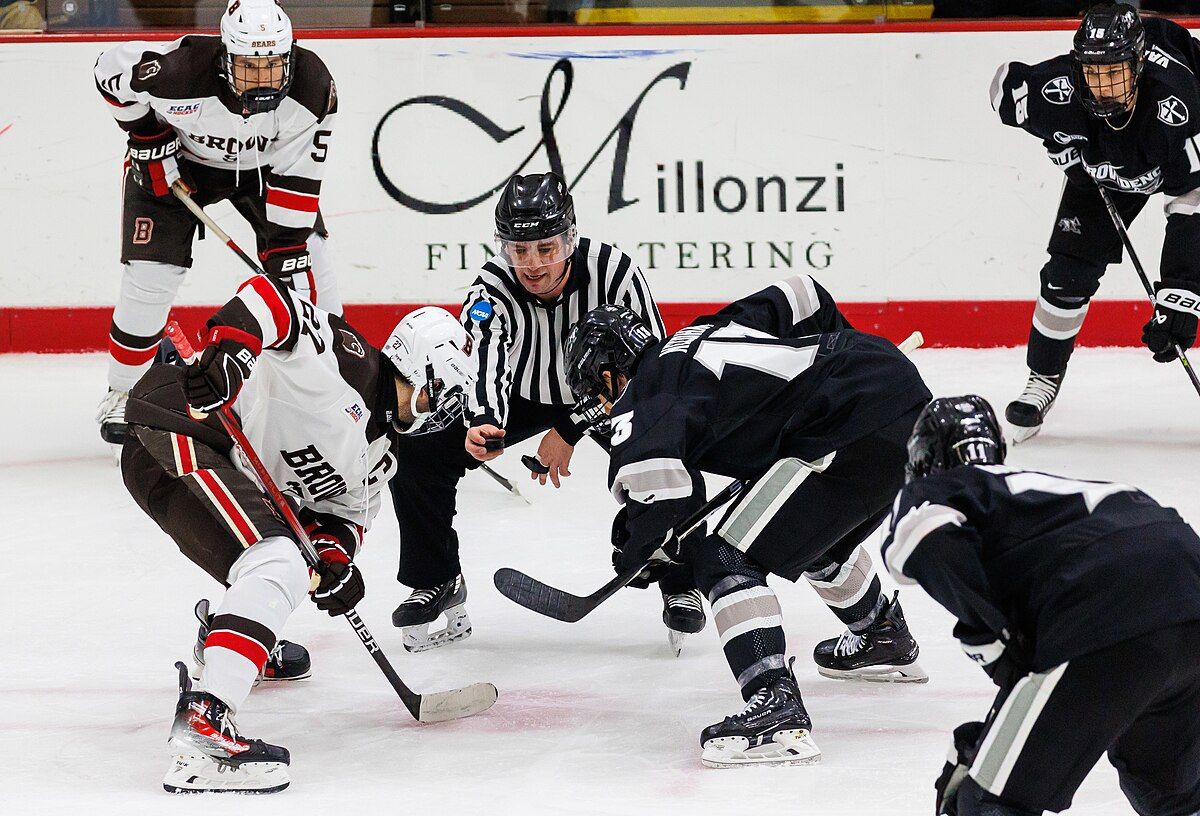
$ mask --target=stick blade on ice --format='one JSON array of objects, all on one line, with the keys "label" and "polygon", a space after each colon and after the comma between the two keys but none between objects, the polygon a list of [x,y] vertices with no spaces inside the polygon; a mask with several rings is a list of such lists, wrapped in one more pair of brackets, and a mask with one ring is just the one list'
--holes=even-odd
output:
[{"label": "stick blade on ice", "polygon": [[488,710],[498,699],[498,690],[492,683],[477,683],[466,687],[448,691],[421,694],[419,721],[425,723],[443,722],[472,716]]},{"label": "stick blade on ice", "polygon": [[588,610],[585,608],[586,599],[575,596],[545,584],[525,574],[510,568],[500,568],[494,575],[495,586],[503,595],[519,605],[538,613],[568,623],[578,622]]}]

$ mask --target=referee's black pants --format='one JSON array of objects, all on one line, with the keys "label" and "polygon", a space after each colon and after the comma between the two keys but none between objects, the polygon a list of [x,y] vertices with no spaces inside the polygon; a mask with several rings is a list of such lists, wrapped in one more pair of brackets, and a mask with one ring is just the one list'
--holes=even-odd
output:
[{"label": "referee's black pants", "polygon": [[[430,434],[399,438],[396,447],[398,470],[390,485],[400,533],[398,582],[412,588],[430,588],[449,581],[461,573],[458,534],[453,528],[457,497],[457,485],[468,469],[475,469],[481,464],[465,451],[466,426],[456,425],[445,430]],[[558,426],[568,424],[572,407],[542,404],[512,396],[504,436],[506,445],[511,446]],[[659,582],[662,591],[673,593],[685,591],[696,587],[689,568],[672,571]]]}]

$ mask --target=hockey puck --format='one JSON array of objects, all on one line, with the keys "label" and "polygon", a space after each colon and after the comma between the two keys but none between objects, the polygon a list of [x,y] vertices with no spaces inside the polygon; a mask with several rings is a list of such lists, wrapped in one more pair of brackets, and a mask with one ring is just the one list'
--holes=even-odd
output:
[{"label": "hockey puck", "polygon": [[505,446],[504,439],[501,437],[493,437],[485,439],[484,444],[485,450],[489,452],[502,451]]},{"label": "hockey puck", "polygon": [[550,469],[536,458],[529,455],[523,455],[521,458],[522,463],[532,472],[536,474],[543,475],[548,474]]}]

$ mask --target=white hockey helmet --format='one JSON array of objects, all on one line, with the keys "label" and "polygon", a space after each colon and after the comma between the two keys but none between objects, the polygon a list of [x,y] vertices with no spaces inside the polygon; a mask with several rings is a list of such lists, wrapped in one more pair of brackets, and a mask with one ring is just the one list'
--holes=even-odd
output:
[{"label": "white hockey helmet", "polygon": [[[247,114],[266,112],[275,109],[287,94],[293,79],[294,42],[291,21],[276,0],[232,0],[221,17],[220,30],[224,50],[223,65],[227,83]],[[243,58],[235,63],[235,57]]]},{"label": "white hockey helmet", "polygon": [[[444,308],[426,306],[411,312],[398,323],[381,350],[398,372],[414,388],[409,407],[417,419],[406,429],[396,426],[397,432],[413,435],[442,430],[461,418],[467,391],[476,381],[476,374],[470,358],[472,339],[463,326]],[[422,413],[417,409],[417,399],[422,389],[430,397],[429,411]]]}]

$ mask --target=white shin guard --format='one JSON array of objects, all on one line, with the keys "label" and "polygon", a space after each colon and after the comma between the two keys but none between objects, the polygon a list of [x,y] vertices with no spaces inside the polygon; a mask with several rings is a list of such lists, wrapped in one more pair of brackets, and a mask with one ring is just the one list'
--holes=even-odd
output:
[{"label": "white shin guard", "polygon": [[[303,600],[309,588],[308,569],[295,543],[284,536],[274,536],[258,542],[245,550],[232,567],[228,576],[229,587],[215,612],[214,627],[210,634],[227,631],[244,641],[252,640],[245,631],[222,630],[219,626],[222,616],[236,616],[267,630],[277,638],[287,619]],[[262,667],[237,649],[208,645],[204,650],[204,665],[199,682],[204,690],[216,696],[236,713],[248,695]],[[259,644],[268,652],[272,644]]]}]

